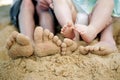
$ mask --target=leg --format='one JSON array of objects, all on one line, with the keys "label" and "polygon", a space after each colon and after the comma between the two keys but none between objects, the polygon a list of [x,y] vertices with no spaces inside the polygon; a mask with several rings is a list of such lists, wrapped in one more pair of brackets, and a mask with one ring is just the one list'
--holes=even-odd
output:
[{"label": "leg", "polygon": [[34,6],[32,2],[32,0],[23,0],[21,5],[19,17],[19,20],[20,32],[27,36],[33,41],[33,34],[35,25],[34,20]]},{"label": "leg", "polygon": [[52,33],[48,30],[47,29],[43,30],[43,28],[39,27],[38,26],[35,30],[34,36],[35,44],[35,55],[39,56],[39,57],[51,55],[56,54],[61,52],[61,48],[60,47],[62,42],[61,41],[58,37],[53,35],[53,33]]},{"label": "leg", "polygon": [[98,0],[98,1],[92,13],[92,15],[88,26],[80,25],[75,25],[77,26],[76,30],[80,33],[84,41],[85,40],[87,42],[91,42],[97,35],[99,33],[104,29],[109,21],[110,20],[114,5],[114,1],[112,0],[110,0],[109,4],[106,0]]},{"label": "leg", "polygon": [[101,32],[100,42],[99,42],[96,44],[95,45],[86,47],[86,50],[88,50],[92,53],[100,55],[106,55],[111,53],[115,53],[113,52],[117,51],[117,49],[115,41],[113,37],[112,28],[111,24],[110,26],[105,28],[105,30],[103,30],[102,34]]},{"label": "leg", "polygon": [[61,33],[66,37],[71,38],[71,39],[75,36],[72,28],[76,18],[76,11],[71,1],[72,0],[53,0],[54,10],[56,16],[60,24],[63,28],[61,29]]},{"label": "leg", "polygon": [[54,33],[54,27],[53,18],[52,14],[49,9],[47,10],[42,10],[39,6],[38,4],[36,8],[39,18],[39,23],[44,29],[48,29],[49,30],[53,33]]},{"label": "leg", "polygon": [[[9,37],[7,42],[6,44],[7,50],[8,48],[8,53],[10,57],[15,58],[22,56],[28,57],[29,56],[33,54],[33,49],[31,41],[33,42],[33,33],[35,25],[34,22],[33,18],[34,12],[34,8],[33,4],[31,0],[23,0],[20,8],[19,21],[20,32],[22,33],[22,34],[21,34],[17,32],[13,32],[10,37]],[[23,33],[24,35],[22,35]]]},{"label": "leg", "polygon": [[[77,13],[77,15],[75,25],[80,24],[84,25],[88,25],[88,15],[85,13],[79,13],[81,12]],[[75,31],[74,30],[75,36],[74,40],[79,41],[80,40],[79,35],[80,37],[79,32]],[[78,27],[77,25],[76,27]]]}]

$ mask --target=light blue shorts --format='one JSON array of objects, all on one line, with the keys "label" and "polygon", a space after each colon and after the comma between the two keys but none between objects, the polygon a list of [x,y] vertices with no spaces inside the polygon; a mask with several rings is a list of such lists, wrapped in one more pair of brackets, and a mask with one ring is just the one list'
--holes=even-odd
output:
[{"label": "light blue shorts", "polygon": [[[90,14],[91,13],[93,9],[96,4],[97,0],[72,0],[75,7],[76,7],[77,11],[81,13],[85,13]],[[120,17],[120,0],[114,0],[114,4],[115,2],[112,16],[116,17]]]}]

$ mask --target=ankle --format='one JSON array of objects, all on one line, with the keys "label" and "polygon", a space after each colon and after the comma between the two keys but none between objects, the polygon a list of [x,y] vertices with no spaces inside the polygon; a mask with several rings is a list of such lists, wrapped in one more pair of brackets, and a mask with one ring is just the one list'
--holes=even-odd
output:
[{"label": "ankle", "polygon": [[103,42],[114,45],[115,46],[116,46],[116,42],[113,40],[100,40],[100,42]]}]

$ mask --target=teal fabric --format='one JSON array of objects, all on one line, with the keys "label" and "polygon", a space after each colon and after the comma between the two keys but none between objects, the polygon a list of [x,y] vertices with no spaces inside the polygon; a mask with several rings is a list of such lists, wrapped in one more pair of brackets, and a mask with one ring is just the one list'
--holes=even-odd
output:
[{"label": "teal fabric", "polygon": [[[96,4],[97,0],[72,0],[74,5],[76,8],[78,12],[90,14],[91,13],[93,9]],[[112,15],[116,17],[120,17],[120,0],[114,0],[114,1],[115,6],[114,4],[113,14]]]},{"label": "teal fabric", "polygon": [[115,6],[114,4],[113,16],[118,17],[120,17],[120,0],[114,0],[114,2]]}]

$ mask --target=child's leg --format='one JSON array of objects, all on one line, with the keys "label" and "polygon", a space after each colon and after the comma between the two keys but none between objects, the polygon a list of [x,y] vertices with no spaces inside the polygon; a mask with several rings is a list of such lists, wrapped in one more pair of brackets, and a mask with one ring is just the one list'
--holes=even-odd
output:
[{"label": "child's leg", "polygon": [[112,25],[110,25],[110,26],[105,28],[101,34],[100,40],[101,41],[96,44],[91,46],[86,47],[87,49],[88,50],[95,54],[102,55],[106,55],[114,52],[118,50],[117,49],[115,41],[113,37],[113,34],[112,31],[113,33],[112,29]]},{"label": "child's leg", "polygon": [[47,29],[53,33],[54,33],[54,26],[52,12],[51,14],[49,10],[45,10],[39,9],[41,8],[37,5],[36,9],[39,17],[39,22],[40,26],[41,26],[45,29]]},{"label": "child's leg", "polygon": [[35,25],[34,20],[34,6],[32,2],[32,0],[23,0],[21,5],[19,17],[19,20],[20,32],[27,36],[33,41],[33,34]]},{"label": "child's leg", "polygon": [[88,26],[80,25],[76,25],[78,26],[76,30],[80,33],[82,37],[86,42],[90,42],[95,38],[97,34],[103,30],[106,26],[111,16],[113,10],[114,2],[113,0],[110,0],[109,4],[108,1],[104,0],[98,0],[97,4],[96,5],[94,10],[93,11],[90,21]]},{"label": "child's leg", "polygon": [[65,28],[63,28],[62,27],[61,32],[64,36],[72,39],[74,37],[74,33],[72,29],[74,23],[76,18],[76,11],[71,1],[72,0],[53,0],[54,10],[56,16],[61,26]]},{"label": "child's leg", "polygon": [[[77,13],[76,22],[75,20],[75,25],[77,24],[88,25],[88,14],[84,13],[79,13],[81,12]],[[74,31],[75,35],[75,36],[74,40],[79,41],[80,40],[79,36],[80,36],[78,32],[76,31]],[[78,26],[76,26],[76,27],[77,27]]]}]

